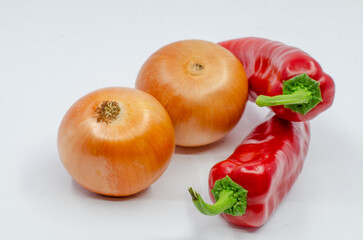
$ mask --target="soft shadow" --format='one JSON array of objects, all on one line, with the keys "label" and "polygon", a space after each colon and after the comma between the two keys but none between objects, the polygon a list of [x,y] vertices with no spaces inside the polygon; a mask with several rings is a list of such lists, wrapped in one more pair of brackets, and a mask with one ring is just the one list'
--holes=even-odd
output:
[{"label": "soft shadow", "polygon": [[150,192],[148,188],[138,193],[128,196],[119,197],[115,196],[107,196],[95,193],[92,192],[84,188],[74,180],[72,178],[72,187],[75,192],[83,196],[95,199],[103,200],[108,201],[126,201],[131,200],[135,198],[141,198],[148,194]]},{"label": "soft shadow", "polygon": [[176,146],[174,152],[174,153],[179,154],[193,154],[205,152],[224,144],[225,140],[224,142],[225,137],[223,137],[223,138],[213,143],[208,144],[208,145],[196,147],[188,147]]},{"label": "soft shadow", "polygon": [[222,138],[217,141],[204,146],[194,147],[186,147],[176,146],[174,152],[176,154],[196,154],[210,151],[218,149],[225,149],[225,147],[231,144],[236,147],[248,133],[252,129],[258,124],[264,121],[266,117],[270,112],[267,108],[262,108],[257,107],[254,103],[247,102],[246,108],[244,113],[241,119],[231,131]]},{"label": "soft shadow", "polygon": [[235,229],[242,230],[249,233],[254,233],[258,231],[260,231],[258,230],[264,226],[256,227],[249,227],[239,226],[228,222],[228,223],[230,227]]}]

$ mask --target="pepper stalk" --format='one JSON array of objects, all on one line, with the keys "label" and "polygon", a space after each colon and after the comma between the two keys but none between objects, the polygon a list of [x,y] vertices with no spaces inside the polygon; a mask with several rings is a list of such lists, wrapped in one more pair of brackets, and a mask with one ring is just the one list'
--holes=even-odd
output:
[{"label": "pepper stalk", "polygon": [[305,73],[303,73],[283,82],[283,94],[275,96],[269,96],[261,95],[256,98],[256,104],[261,107],[266,106],[273,106],[284,105],[284,107],[290,109],[295,112],[300,113],[304,115],[315,107],[319,103],[323,101],[321,94],[320,86],[319,82],[311,78]]},{"label": "pepper stalk", "polygon": [[188,190],[192,197],[193,202],[195,206],[202,214],[211,216],[220,214],[221,213],[225,213],[234,216],[240,216],[244,214],[246,210],[247,204],[247,193],[248,191],[238,184],[233,181],[229,176],[227,176],[215,182],[213,189],[211,191],[214,197],[216,202],[213,204],[209,204],[205,203],[199,193],[198,193],[190,187]]}]

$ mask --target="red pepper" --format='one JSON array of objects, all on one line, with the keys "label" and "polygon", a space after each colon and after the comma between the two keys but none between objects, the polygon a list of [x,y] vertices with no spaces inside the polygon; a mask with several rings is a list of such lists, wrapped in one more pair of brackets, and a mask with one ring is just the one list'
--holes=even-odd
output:
[{"label": "red pepper", "polygon": [[305,121],[310,120],[331,106],[333,102],[335,91],[335,87],[334,82],[328,74],[324,73],[318,62],[306,53],[296,48],[288,46],[280,42],[259,38],[250,37],[224,41],[219,44],[232,52],[242,63],[249,81],[250,95],[250,100],[255,101],[258,106],[271,106],[271,109],[280,117],[292,121]]},{"label": "red pepper", "polygon": [[191,188],[189,188],[194,204],[201,213],[208,215],[216,215],[222,213],[225,218],[228,222],[242,226],[254,227],[258,227],[264,224],[268,219],[284,197],[289,191],[302,170],[303,165],[308,149],[310,138],[310,127],[308,122],[293,122],[282,119],[275,115],[265,122],[256,127],[242,142],[228,159],[218,163],[210,170],[209,181],[210,195],[215,204],[210,205],[204,202],[200,195]]}]

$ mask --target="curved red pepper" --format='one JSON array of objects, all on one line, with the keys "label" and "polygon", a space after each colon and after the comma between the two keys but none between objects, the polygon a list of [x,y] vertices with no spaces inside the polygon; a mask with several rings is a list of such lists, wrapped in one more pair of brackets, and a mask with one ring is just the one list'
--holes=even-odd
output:
[{"label": "curved red pepper", "polygon": [[[189,189],[196,207],[203,213],[207,215],[214,215],[222,213],[225,218],[228,222],[242,226],[254,227],[258,227],[264,224],[268,219],[292,186],[302,170],[304,160],[307,154],[310,138],[310,127],[308,122],[293,122],[282,119],[275,115],[271,118],[258,126],[248,135],[227,160],[218,163],[210,170],[209,179],[209,185],[211,192],[211,198],[217,202],[213,205],[206,204],[199,195],[193,189]],[[247,194],[247,199],[242,198]],[[243,206],[246,202],[247,206]]]},{"label": "curved red pepper", "polygon": [[249,81],[250,95],[250,100],[255,101],[258,95],[275,96],[283,94],[283,82],[303,73],[307,74],[310,78],[316,81],[320,84],[320,89],[322,102],[317,101],[313,104],[309,104],[300,102],[295,103],[295,107],[299,108],[303,104],[309,105],[309,109],[305,109],[301,111],[288,109],[293,105],[283,105],[277,106],[272,103],[261,101],[260,106],[271,106],[271,109],[280,117],[292,121],[305,121],[310,120],[331,106],[333,102],[335,91],[334,82],[330,76],[324,72],[318,62],[306,53],[297,48],[291,47],[279,42],[261,38],[249,37],[220,42],[219,44],[232,52],[242,63]]}]

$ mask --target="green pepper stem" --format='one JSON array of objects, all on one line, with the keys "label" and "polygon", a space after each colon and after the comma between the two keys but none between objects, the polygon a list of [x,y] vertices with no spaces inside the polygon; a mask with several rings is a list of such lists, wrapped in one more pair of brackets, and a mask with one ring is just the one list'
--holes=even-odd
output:
[{"label": "green pepper stem", "polygon": [[257,105],[262,107],[265,106],[275,106],[282,105],[286,108],[290,109],[294,112],[304,115],[317,106],[321,102],[323,101],[321,94],[320,86],[320,82],[317,81],[308,76],[306,73],[303,73],[283,82],[282,87],[282,95],[273,96],[269,96],[261,95],[257,97],[256,102]]},{"label": "green pepper stem", "polygon": [[219,198],[216,203],[211,205],[204,202],[200,194],[195,191],[190,187],[188,190],[192,197],[193,202],[196,207],[202,214],[212,216],[217,215],[225,211],[226,209],[230,208],[237,202],[237,198],[234,196],[234,192],[231,190],[222,190],[219,194]]},{"label": "green pepper stem", "polygon": [[285,95],[269,96],[262,95],[258,96],[256,100],[256,104],[261,107],[268,106],[288,105],[295,104],[301,104],[309,102],[311,94],[311,92],[307,90],[303,89],[300,89],[294,92],[295,93]]}]

